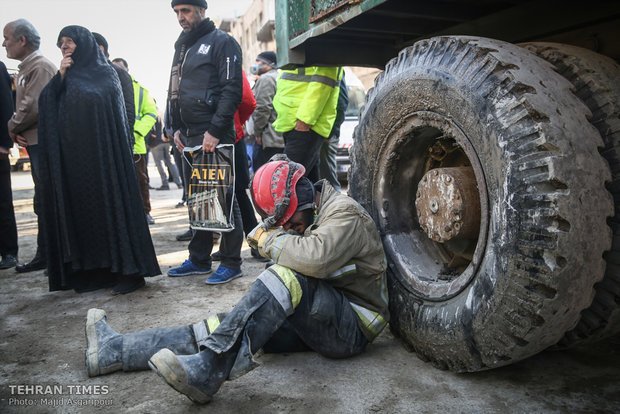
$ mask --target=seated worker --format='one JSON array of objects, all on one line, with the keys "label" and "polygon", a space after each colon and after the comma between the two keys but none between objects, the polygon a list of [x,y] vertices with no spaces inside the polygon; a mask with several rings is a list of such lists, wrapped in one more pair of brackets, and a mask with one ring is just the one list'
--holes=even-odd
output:
[{"label": "seated worker", "polygon": [[116,333],[107,323],[105,311],[91,308],[87,314],[86,331],[87,340],[86,363],[88,375],[92,377],[123,369],[127,371],[151,368],[170,385],[196,403],[207,403],[225,381],[239,377],[257,366],[255,358],[259,352],[288,352],[313,350],[328,358],[343,358],[360,354],[388,323],[388,303],[385,274],[386,260],[381,241],[374,222],[369,215],[356,201],[336,191],[324,180],[314,185],[304,176],[304,167],[287,159],[285,155],[279,153],[257,171],[251,185],[251,192],[258,211],[264,219],[248,236],[248,243],[276,263],[261,274],[229,314],[219,314],[197,324],[153,329],[125,334]]}]

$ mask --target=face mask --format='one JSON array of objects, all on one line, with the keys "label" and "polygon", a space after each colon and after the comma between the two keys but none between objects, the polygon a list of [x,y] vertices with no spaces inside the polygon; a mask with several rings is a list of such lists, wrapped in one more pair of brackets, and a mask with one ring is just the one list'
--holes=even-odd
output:
[{"label": "face mask", "polygon": [[261,65],[257,63],[255,63],[250,66],[250,72],[255,75],[257,75],[258,74],[261,67]]}]

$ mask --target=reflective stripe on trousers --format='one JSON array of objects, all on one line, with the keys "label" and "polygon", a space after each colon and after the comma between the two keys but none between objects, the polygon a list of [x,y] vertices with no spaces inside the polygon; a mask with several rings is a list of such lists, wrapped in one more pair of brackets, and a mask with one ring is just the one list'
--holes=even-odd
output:
[{"label": "reflective stripe on trousers", "polygon": [[[358,304],[348,301],[362,323],[373,336],[373,340],[387,325],[387,321],[379,313],[366,308]],[[356,273],[357,271],[355,263],[351,261],[346,264],[329,275],[325,278],[331,280],[340,278],[346,275],[350,275]]]},{"label": "reflective stripe on trousers", "polygon": [[290,316],[301,300],[302,294],[302,289],[294,273],[291,269],[275,264],[270,267],[258,277],[271,293],[280,304],[284,310],[287,316]]},{"label": "reflective stripe on trousers", "polygon": [[216,315],[208,318],[204,320],[193,325],[192,326],[195,338],[199,346],[203,344],[206,339],[220,324],[222,320],[226,317],[227,313],[219,313]]}]

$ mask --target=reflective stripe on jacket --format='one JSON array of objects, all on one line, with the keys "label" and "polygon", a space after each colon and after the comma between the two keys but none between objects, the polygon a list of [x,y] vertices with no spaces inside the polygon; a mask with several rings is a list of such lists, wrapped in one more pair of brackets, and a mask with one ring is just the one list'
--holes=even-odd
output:
[{"label": "reflective stripe on jacket", "polygon": [[136,154],[146,154],[145,135],[150,131],[157,121],[157,109],[155,100],[151,96],[148,91],[144,88],[132,77],[134,91],[135,111],[134,134],[135,142],[133,152]]},{"label": "reflective stripe on jacket", "polygon": [[336,109],[340,90],[339,86],[343,73],[342,67],[306,67],[293,70],[283,70],[278,79],[276,94],[273,101],[273,105],[277,113],[277,118],[273,125],[275,130],[282,133],[293,130],[297,121],[300,120],[307,124],[311,125],[311,129],[321,136],[328,138],[337,114]]}]

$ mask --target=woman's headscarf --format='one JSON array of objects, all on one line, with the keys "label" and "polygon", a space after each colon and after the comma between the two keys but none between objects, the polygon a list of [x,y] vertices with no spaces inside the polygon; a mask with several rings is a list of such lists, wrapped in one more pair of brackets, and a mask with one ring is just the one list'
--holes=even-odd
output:
[{"label": "woman's headscarf", "polygon": [[98,46],[92,33],[87,29],[81,26],[73,25],[64,28],[60,31],[57,42],[57,46],[61,48],[61,41],[62,37],[70,37],[77,46],[71,57],[74,63],[68,70],[66,74],[81,72],[85,69],[91,76],[99,70],[104,70],[109,73],[109,66],[105,57]]}]

